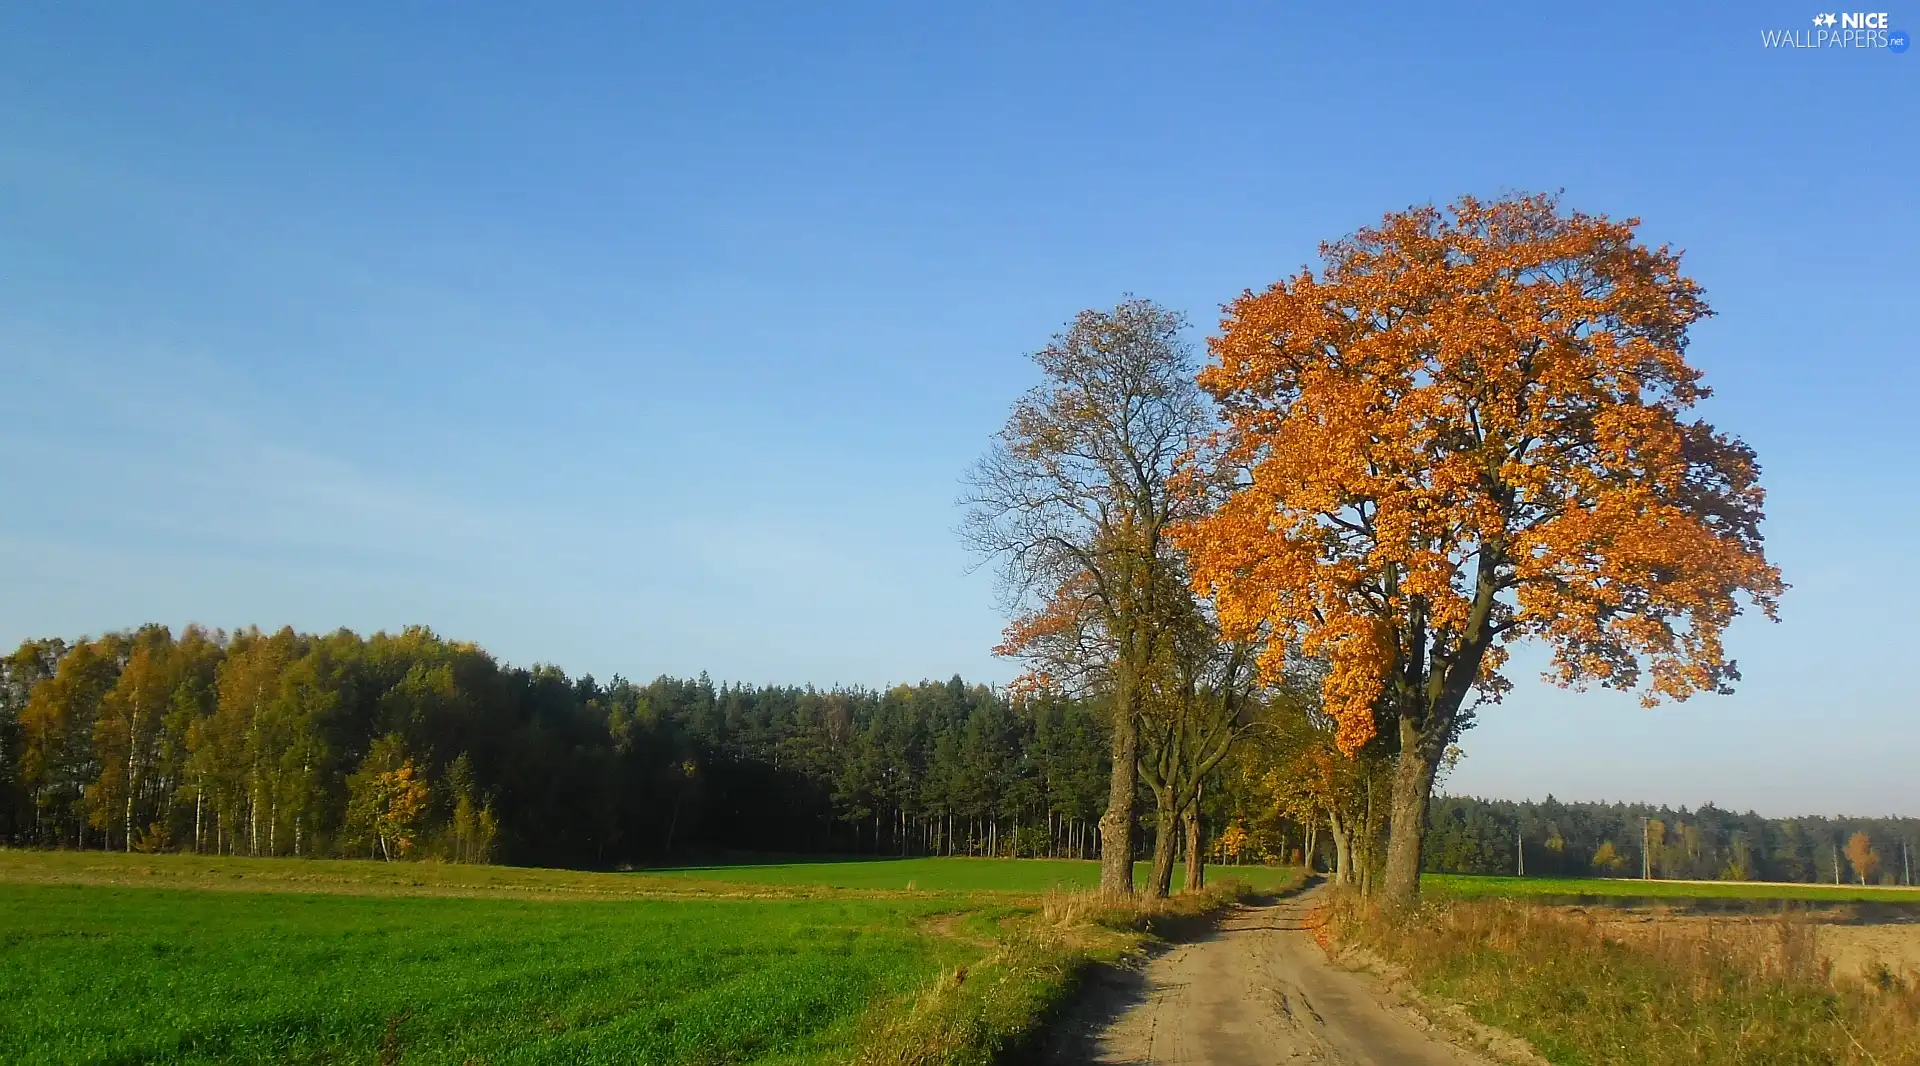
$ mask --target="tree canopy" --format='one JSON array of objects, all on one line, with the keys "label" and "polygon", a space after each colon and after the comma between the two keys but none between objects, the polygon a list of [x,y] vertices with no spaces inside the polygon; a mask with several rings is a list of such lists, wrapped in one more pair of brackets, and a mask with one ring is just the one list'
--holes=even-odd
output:
[{"label": "tree canopy", "polygon": [[1497,698],[1507,685],[1500,669],[1510,642],[1534,637],[1552,648],[1556,681],[1640,689],[1646,701],[1724,690],[1739,675],[1721,640],[1744,599],[1772,617],[1784,584],[1762,552],[1759,468],[1751,448],[1687,414],[1709,392],[1685,357],[1689,328],[1709,313],[1698,285],[1681,273],[1679,253],[1638,243],[1636,223],[1564,210],[1553,196],[1411,208],[1322,249],[1322,264],[1229,304],[1200,381],[1218,401],[1229,427],[1225,457],[1242,478],[1225,504],[1175,533],[1229,634],[1263,630],[1286,638],[1268,646],[1268,669],[1278,670],[1290,645],[1328,661],[1323,700],[1349,752],[1390,724],[1399,759],[1387,886],[1400,899],[1417,892],[1419,838],[1436,760],[1471,719],[1470,695]]}]

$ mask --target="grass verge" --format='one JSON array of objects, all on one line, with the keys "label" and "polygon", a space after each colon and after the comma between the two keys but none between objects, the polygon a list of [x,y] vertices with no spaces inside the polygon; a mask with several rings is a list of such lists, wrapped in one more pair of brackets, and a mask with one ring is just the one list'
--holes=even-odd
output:
[{"label": "grass verge", "polygon": [[1790,915],[1766,922],[1727,923],[1704,934],[1663,935],[1655,922],[1644,935],[1622,936],[1591,917],[1515,901],[1441,899],[1400,915],[1371,911],[1348,898],[1333,906],[1326,932],[1337,941],[1370,949],[1403,971],[1423,993],[1461,1004],[1475,1020],[1522,1036],[1552,1062],[1566,1066],[1762,1066],[1843,1063],[1865,1066],[1920,1065],[1920,975],[1879,972],[1873,980],[1837,979],[1816,953],[1812,926]]},{"label": "grass verge", "polygon": [[880,1011],[863,1034],[853,1061],[859,1066],[989,1066],[1028,1050],[1074,994],[1085,971],[1096,962],[1114,962],[1160,938],[1192,935],[1233,905],[1264,891],[1284,890],[1300,883],[1295,871],[1291,884],[1277,877],[1260,891],[1241,880],[1223,880],[1198,893],[1184,893],[1165,900],[1106,901],[1089,892],[1053,892],[1038,909],[1013,917],[997,947],[975,965],[946,972],[916,996]]}]

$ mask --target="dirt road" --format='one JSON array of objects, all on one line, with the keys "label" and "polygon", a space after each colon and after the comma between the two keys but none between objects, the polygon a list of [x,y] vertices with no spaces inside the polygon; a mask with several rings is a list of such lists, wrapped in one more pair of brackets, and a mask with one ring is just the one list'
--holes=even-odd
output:
[{"label": "dirt road", "polygon": [[1450,1044],[1410,1008],[1374,989],[1374,982],[1331,965],[1312,937],[1311,914],[1317,893],[1311,892],[1267,906],[1238,909],[1208,938],[1172,948],[1137,970],[1113,970],[1099,976],[1080,1007],[1066,1022],[1052,1051],[1055,1063],[1148,1064],[1155,1066],[1268,1066],[1278,1063],[1390,1066],[1490,1066],[1494,1061]]}]

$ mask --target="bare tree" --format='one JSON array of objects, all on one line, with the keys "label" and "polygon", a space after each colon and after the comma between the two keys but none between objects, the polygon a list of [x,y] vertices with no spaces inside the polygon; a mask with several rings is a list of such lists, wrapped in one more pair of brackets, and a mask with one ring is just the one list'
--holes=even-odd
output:
[{"label": "bare tree", "polygon": [[1127,298],[1111,311],[1085,310],[1033,358],[1045,380],[1016,403],[1005,425],[966,479],[964,537],[983,558],[998,561],[1010,621],[1000,653],[1025,659],[1029,682],[1105,695],[1112,717],[1112,771],[1108,807],[1100,822],[1102,849],[1101,893],[1108,896],[1131,895],[1134,809],[1140,724],[1150,675],[1172,622],[1191,600],[1165,533],[1170,525],[1193,516],[1203,497],[1177,477],[1181,459],[1199,446],[1212,427],[1212,414],[1195,382],[1196,359],[1182,337],[1184,317],[1148,301]]}]

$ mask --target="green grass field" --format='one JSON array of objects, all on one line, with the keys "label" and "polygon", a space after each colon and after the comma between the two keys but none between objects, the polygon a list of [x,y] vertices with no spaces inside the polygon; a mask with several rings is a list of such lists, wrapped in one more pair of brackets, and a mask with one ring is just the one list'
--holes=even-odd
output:
[{"label": "green grass field", "polygon": [[1920,889],[1795,883],[1666,881],[1659,880],[1535,877],[1531,878],[1428,874],[1422,877],[1423,891],[1453,898],[1576,899],[1612,900],[1623,899],[1651,899],[1761,901],[1772,900],[1829,903],[1882,903],[1920,907]]},{"label": "green grass field", "polygon": [[[1091,860],[920,858],[654,868],[619,874],[515,867],[339,860],[271,861],[191,855],[127,855],[97,852],[51,852],[0,849],[0,883],[80,884],[369,895],[475,895],[532,898],[611,899],[636,897],[813,896],[844,890],[1035,894],[1097,887],[1099,866]],[[1293,883],[1297,868],[1208,865],[1208,879],[1236,879],[1262,891]],[[1135,864],[1136,885],[1147,880],[1149,863]],[[1180,884],[1185,869],[1176,863],[1174,883]]]},{"label": "green grass field", "polygon": [[387,1055],[412,1063],[810,1062],[847,1043],[858,1017],[877,996],[909,990],[961,956],[962,946],[916,927],[942,903],[788,900],[571,902],[223,894],[68,886],[2,886],[0,903],[0,1045],[23,1062],[373,1062]]},{"label": "green grass field", "polygon": [[[958,965],[1017,977],[975,976],[964,991],[1001,1031],[1017,1031],[1067,979],[1057,947],[1037,956],[1025,925],[1050,890],[1093,885],[1095,864],[1030,860],[932,859],[600,873],[403,863],[0,851],[0,1063],[441,1063],[465,1066],[554,1063],[804,1063],[843,1060],[875,1032],[901,1033],[900,1019]],[[1292,879],[1293,871],[1246,868],[1230,871],[1270,888]]]}]

